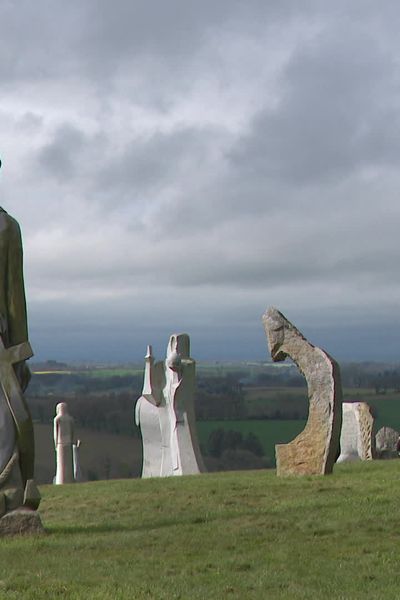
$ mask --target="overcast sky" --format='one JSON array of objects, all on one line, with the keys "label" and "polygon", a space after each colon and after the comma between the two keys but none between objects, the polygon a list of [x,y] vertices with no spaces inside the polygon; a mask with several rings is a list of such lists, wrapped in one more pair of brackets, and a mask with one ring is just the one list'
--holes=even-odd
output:
[{"label": "overcast sky", "polygon": [[26,285],[31,340],[37,359],[140,361],[147,343],[153,343],[160,357],[172,332],[185,331],[191,335],[194,359],[265,358],[269,355],[260,317],[267,307],[274,304],[312,341],[340,359],[400,359],[399,197],[400,185],[400,5],[393,0],[337,0],[333,2],[285,0],[71,0],[2,0],[0,7],[0,155],[4,163],[0,173],[0,204],[20,222],[24,240]]}]

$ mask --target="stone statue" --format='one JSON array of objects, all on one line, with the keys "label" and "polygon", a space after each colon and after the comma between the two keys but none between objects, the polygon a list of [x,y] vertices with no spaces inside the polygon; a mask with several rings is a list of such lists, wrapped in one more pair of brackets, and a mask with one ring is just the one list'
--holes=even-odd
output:
[{"label": "stone statue", "polygon": [[373,429],[374,419],[371,413],[368,404],[364,402],[360,402],[350,403],[346,402],[342,404],[343,415],[340,442],[341,453],[337,461],[338,463],[350,461],[365,460],[372,460],[374,451]]},{"label": "stone statue", "polygon": [[384,426],[377,432],[376,437],[376,457],[379,459],[391,459],[398,458],[398,453],[397,446],[399,439],[399,432],[390,427]]},{"label": "stone statue", "polygon": [[4,209],[0,208],[0,401],[0,535],[15,533],[22,530],[26,532],[38,532],[43,530],[39,515],[34,512],[40,504],[40,495],[33,480],[34,466],[34,440],[32,419],[23,395],[31,377],[25,361],[33,355],[28,339],[26,306],[23,277],[23,257],[21,236],[19,225]]},{"label": "stone statue", "polygon": [[288,356],[293,360],[307,380],[309,399],[309,415],[305,428],[290,444],[276,445],[277,475],[293,475],[324,474],[331,473],[338,453],[342,416],[342,395],[339,366],[327,353],[309,343],[299,331],[276,308],[271,308],[262,316],[271,355],[274,362],[283,361]]},{"label": "stone statue", "polygon": [[177,334],[170,337],[165,361],[154,363],[150,345],[146,357],[144,383],[142,395],[137,402],[135,414],[137,425],[141,428],[143,447],[143,464],[142,477],[195,474],[205,470],[198,442],[195,424],[194,399],[195,385],[195,362],[190,356],[190,340],[188,334]]},{"label": "stone statue", "polygon": [[152,353],[152,347],[148,345],[145,361],[144,386],[143,387],[142,396],[137,400],[135,411],[135,422],[141,429],[143,456],[142,477],[160,477],[162,470],[162,458],[163,450],[158,406],[159,407],[163,399],[162,390],[165,384],[164,367],[164,362],[159,362],[154,365],[154,359]]},{"label": "stone statue", "polygon": [[68,413],[68,408],[66,402],[62,402],[56,405],[56,416],[54,419],[54,441],[56,452],[56,471],[55,484],[74,483],[74,465],[73,456],[74,434],[74,423],[73,419]]}]

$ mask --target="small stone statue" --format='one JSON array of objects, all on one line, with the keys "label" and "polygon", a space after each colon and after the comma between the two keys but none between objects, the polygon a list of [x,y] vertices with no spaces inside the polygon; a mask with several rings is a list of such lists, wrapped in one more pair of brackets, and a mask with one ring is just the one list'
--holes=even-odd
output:
[{"label": "small stone statue", "polygon": [[399,432],[388,426],[384,426],[377,432],[376,437],[376,457],[379,459],[393,459],[398,457],[398,451],[397,446],[399,439]]},{"label": "small stone statue", "polygon": [[56,405],[56,416],[54,419],[54,440],[56,452],[56,471],[55,484],[74,483],[74,465],[73,456],[74,434],[74,423],[73,419],[68,413],[67,405],[64,401]]},{"label": "small stone statue", "polygon": [[190,356],[190,340],[188,334],[177,334],[170,337],[165,361],[154,363],[150,345],[146,356],[143,392],[136,405],[136,422],[141,428],[143,447],[143,464],[142,477],[181,475],[198,473],[205,470],[197,438],[194,407],[195,375],[195,362]]}]

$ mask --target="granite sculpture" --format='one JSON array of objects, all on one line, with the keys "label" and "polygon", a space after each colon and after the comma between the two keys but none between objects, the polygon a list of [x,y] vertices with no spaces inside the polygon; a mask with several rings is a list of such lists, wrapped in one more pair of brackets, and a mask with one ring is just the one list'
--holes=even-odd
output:
[{"label": "granite sculpture", "polygon": [[68,413],[68,408],[65,402],[57,403],[56,410],[56,416],[54,419],[54,441],[56,453],[56,474],[54,482],[56,485],[70,483],[74,483],[74,462],[73,458],[74,432],[74,423],[73,419]]},{"label": "granite sculpture", "polygon": [[289,356],[294,362],[305,377],[307,382],[309,399],[309,414],[305,428],[291,443],[276,445],[277,475],[314,475],[331,473],[338,453],[342,416],[342,394],[339,367],[335,360],[324,351],[308,342],[305,338],[285,316],[275,308],[269,308],[263,316],[263,322],[272,359],[275,362],[283,361]]},{"label": "granite sculpture", "polygon": [[175,334],[170,337],[167,352],[166,360],[155,363],[150,345],[145,358],[145,369],[143,391],[136,405],[135,416],[136,423],[141,429],[143,449],[143,462],[142,477],[157,477],[196,474],[205,470],[198,442],[195,423],[194,401],[195,383],[195,362],[190,356],[190,340],[188,334]]},{"label": "granite sculpture", "polygon": [[381,459],[392,459],[398,457],[398,451],[397,449],[400,436],[399,432],[390,427],[383,426],[377,433],[375,438],[376,442],[376,458]]},{"label": "granite sculpture", "polygon": [[27,319],[23,273],[23,256],[21,236],[19,225],[4,209],[0,208],[0,440],[0,535],[20,533],[35,533],[44,531],[37,511],[40,501],[40,494],[34,482],[34,437],[32,419],[23,394],[29,382],[30,373],[25,361],[33,355],[28,339]]},{"label": "granite sculpture", "polygon": [[374,419],[370,411],[370,408],[367,403],[361,402],[349,403],[347,402],[342,404],[342,425],[340,441],[340,446],[341,452],[337,461],[338,463],[350,461],[365,460],[372,460],[374,451],[373,429]]}]

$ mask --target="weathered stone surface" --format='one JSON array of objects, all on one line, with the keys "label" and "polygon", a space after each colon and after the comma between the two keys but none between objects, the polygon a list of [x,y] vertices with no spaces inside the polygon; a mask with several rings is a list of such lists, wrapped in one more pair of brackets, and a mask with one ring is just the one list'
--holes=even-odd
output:
[{"label": "weathered stone surface", "polygon": [[9,512],[0,518],[0,537],[4,536],[27,535],[36,535],[45,533],[40,517],[38,512],[31,510],[22,508]]},{"label": "weathered stone surface", "polygon": [[188,334],[179,334],[170,336],[166,360],[155,364],[150,345],[145,360],[145,371],[143,392],[137,403],[135,413],[136,424],[141,428],[143,448],[143,464],[142,477],[165,476],[189,474],[195,474],[205,470],[198,442],[195,424],[194,402],[195,380],[195,362],[190,356],[190,342]]},{"label": "weathered stone surface", "polygon": [[269,308],[263,316],[263,322],[267,337],[269,349],[274,362],[285,360],[288,356],[293,360],[307,380],[309,399],[309,416],[304,430],[290,443],[276,446],[277,475],[306,475],[331,473],[338,453],[342,416],[342,394],[339,367],[335,360],[320,348],[313,346],[276,308]]},{"label": "weathered stone surface", "polygon": [[135,414],[136,425],[140,426],[142,439],[143,455],[142,478],[153,477],[160,477],[162,469],[162,444],[159,413],[158,407],[152,404],[142,395],[136,403]]},{"label": "weathered stone surface", "polygon": [[376,457],[380,459],[390,459],[398,457],[397,447],[397,443],[399,439],[399,432],[389,427],[383,427],[376,433]]},{"label": "weathered stone surface", "polygon": [[[28,339],[26,308],[23,274],[23,257],[21,236],[18,223],[0,207],[0,420],[0,517],[23,507],[25,492],[31,485],[34,468],[34,439],[32,419],[23,394],[29,382],[30,374],[25,362],[33,355]],[[38,497],[33,504],[38,505]]]},{"label": "weathered stone surface", "polygon": [[32,510],[37,510],[40,503],[41,497],[40,493],[34,481],[35,480],[28,480],[26,485],[24,494],[23,503],[24,507],[28,508]]},{"label": "weathered stone surface", "polygon": [[373,456],[373,428],[374,420],[367,403],[360,402],[354,403],[343,403],[343,416],[340,443],[341,453],[337,461],[338,463],[343,462],[359,460],[372,460]]},{"label": "weathered stone surface", "polygon": [[358,416],[360,435],[359,454],[362,460],[372,460],[375,455],[375,441],[373,433],[374,427],[374,419],[369,406],[366,402],[360,402],[358,408]]}]

